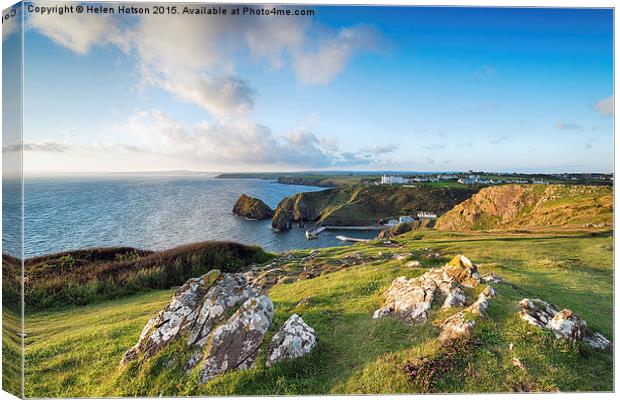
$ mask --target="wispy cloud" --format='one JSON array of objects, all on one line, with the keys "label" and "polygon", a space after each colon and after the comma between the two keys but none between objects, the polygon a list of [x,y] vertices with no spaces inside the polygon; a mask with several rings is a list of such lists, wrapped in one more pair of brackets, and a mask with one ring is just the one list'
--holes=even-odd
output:
[{"label": "wispy cloud", "polygon": [[440,150],[446,148],[446,145],[442,144],[430,144],[426,145],[423,145],[422,148],[426,150],[432,151],[436,150]]},{"label": "wispy cloud", "polygon": [[580,125],[570,122],[566,122],[558,121],[554,123],[554,127],[557,129],[562,130],[582,130],[582,128]]},{"label": "wispy cloud", "polygon": [[46,152],[59,153],[67,151],[68,149],[67,145],[56,141],[50,140],[43,140],[36,142],[30,142],[26,141],[22,143],[8,144],[3,146],[3,153],[9,153],[21,151],[31,151]]},{"label": "wispy cloud", "polygon": [[614,97],[613,95],[609,97],[608,97],[597,102],[593,107],[593,109],[601,114],[601,115],[606,116],[613,116],[614,112]]},{"label": "wispy cloud", "polygon": [[496,139],[491,141],[490,143],[494,145],[498,145],[504,142],[508,139],[506,136],[502,136]]}]

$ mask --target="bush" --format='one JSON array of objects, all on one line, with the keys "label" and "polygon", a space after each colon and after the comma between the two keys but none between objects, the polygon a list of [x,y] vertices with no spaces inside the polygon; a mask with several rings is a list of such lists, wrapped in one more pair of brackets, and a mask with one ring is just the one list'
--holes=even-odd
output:
[{"label": "bush", "polygon": [[[182,285],[188,278],[200,276],[213,269],[219,269],[224,272],[239,272],[252,263],[261,263],[269,260],[273,257],[257,246],[247,246],[230,242],[203,242],[179,247],[159,252],[149,252],[128,248],[98,249],[76,251],[25,260],[25,304],[28,311],[44,309],[61,306],[87,304],[97,300],[115,298],[148,289],[167,289]],[[19,263],[6,255],[3,259],[4,284],[3,293],[8,304],[18,303],[20,290],[19,277],[20,270]]]}]

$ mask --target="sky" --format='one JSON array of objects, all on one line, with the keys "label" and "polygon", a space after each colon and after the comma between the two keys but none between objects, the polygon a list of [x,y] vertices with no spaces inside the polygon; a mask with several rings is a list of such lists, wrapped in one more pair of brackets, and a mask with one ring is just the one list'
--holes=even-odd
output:
[{"label": "sky", "polygon": [[[613,172],[613,12],[607,9],[396,7],[301,7],[314,9],[315,16],[98,15],[88,14],[44,15],[26,12],[24,39],[24,168],[26,172],[103,172],[177,170],[212,171],[385,170],[420,171],[583,172]],[[3,47],[15,46],[19,39],[19,29],[3,23]],[[17,147],[4,145],[5,156]],[[5,69],[17,61],[5,59]]]}]

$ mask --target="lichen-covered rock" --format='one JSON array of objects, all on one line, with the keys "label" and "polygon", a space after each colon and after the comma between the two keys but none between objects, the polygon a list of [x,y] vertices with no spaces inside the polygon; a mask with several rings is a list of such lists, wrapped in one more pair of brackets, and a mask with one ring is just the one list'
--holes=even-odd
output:
[{"label": "lichen-covered rock", "polygon": [[611,342],[599,332],[589,333],[587,327],[587,323],[569,309],[565,309],[558,311],[556,306],[539,299],[531,299],[525,298],[519,303],[521,308],[519,314],[520,318],[532,325],[537,326],[552,331],[557,339],[566,339],[574,341],[581,341],[593,347],[601,349],[611,349]]},{"label": "lichen-covered rock", "polygon": [[216,324],[220,322],[229,311],[249,298],[257,295],[257,289],[241,274],[225,274],[206,294],[202,301],[202,305],[198,313],[195,321],[190,328],[190,333],[188,339],[188,345],[196,344],[202,347],[208,341],[208,336]]},{"label": "lichen-covered rock", "polygon": [[161,348],[191,326],[194,322],[202,305],[202,299],[213,285],[220,280],[221,272],[217,270],[213,270],[198,278],[193,278],[187,281],[173,296],[170,303],[155,317],[149,320],[143,330],[137,343],[125,353],[120,362],[121,366],[139,358],[146,359],[157,353]]},{"label": "lichen-covered rock", "polygon": [[439,340],[444,344],[448,344],[455,340],[469,337],[475,325],[476,317],[485,315],[488,307],[488,297],[495,295],[493,290],[489,285],[484,291],[480,293],[476,301],[469,306],[448,318],[440,325],[441,329]]},{"label": "lichen-covered rock", "polygon": [[268,367],[282,360],[291,360],[302,356],[310,352],[315,346],[317,342],[314,329],[307,325],[299,315],[293,314],[284,324],[280,330],[275,334],[270,344],[266,365]]},{"label": "lichen-covered rock", "polygon": [[584,338],[584,342],[590,346],[597,349],[606,350],[611,350],[612,345],[611,341],[598,332],[594,332],[593,334],[588,335]]},{"label": "lichen-covered rock", "polygon": [[521,310],[519,314],[522,319],[533,325],[541,327],[552,331],[557,339],[561,338],[575,340],[581,340],[585,337],[586,327],[586,323],[577,316],[570,310],[566,309],[559,311],[552,305],[539,299],[531,299],[525,298],[520,303]]},{"label": "lichen-covered rock", "polygon": [[466,257],[462,255],[457,255],[450,261],[446,265],[443,269],[448,276],[462,284],[463,286],[470,287],[476,287],[480,282],[480,276],[475,265]]},{"label": "lichen-covered rock", "polygon": [[248,219],[257,220],[272,218],[274,213],[272,209],[263,202],[262,200],[245,195],[247,194],[242,194],[233,207],[233,213]]},{"label": "lichen-covered rock", "polygon": [[211,344],[205,357],[205,361],[200,374],[200,380],[203,384],[216,376],[230,370],[241,370],[249,368],[253,365],[259,351],[265,333],[269,327],[273,318],[273,305],[269,297],[263,295],[249,298],[227,322],[219,327],[213,332]]},{"label": "lichen-covered rock", "polygon": [[431,269],[420,277],[408,279],[404,277],[400,277],[394,280],[385,295],[385,305],[373,313],[373,318],[377,319],[392,314],[407,323],[416,324],[423,324],[427,322],[429,309],[434,298],[438,296],[444,296],[443,308],[465,306],[466,300],[463,286],[473,287],[480,283],[480,278],[475,265],[464,256],[456,256],[442,268]]},{"label": "lichen-covered rock", "polygon": [[460,311],[445,320],[442,324],[439,339],[442,344],[446,344],[462,338],[466,338],[470,336],[476,321],[472,319],[467,319],[467,315],[462,311]]},{"label": "lichen-covered rock", "polygon": [[145,360],[154,355],[167,344],[177,338],[183,333],[188,332],[188,345],[204,346],[211,331],[215,325],[221,322],[229,310],[251,297],[256,295],[256,291],[241,274],[223,274],[216,269],[198,278],[189,279],[174,295],[169,304],[155,317],[149,320],[143,330],[137,343],[125,353],[120,362],[121,366],[138,359]]},{"label": "lichen-covered rock", "polygon": [[427,322],[427,313],[431,306],[437,286],[434,281],[423,276],[418,278],[410,279],[403,277],[396,278],[389,289],[385,296],[386,298],[385,306],[375,312],[373,318],[379,318],[388,315],[393,314],[398,318],[407,323],[414,324],[423,324]]}]

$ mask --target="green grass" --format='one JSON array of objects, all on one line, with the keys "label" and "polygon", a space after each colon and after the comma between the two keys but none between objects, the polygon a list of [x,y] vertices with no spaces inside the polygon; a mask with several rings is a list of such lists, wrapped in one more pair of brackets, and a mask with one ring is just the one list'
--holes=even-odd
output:
[{"label": "green grass", "polygon": [[[44,313],[31,313],[27,316],[26,395],[41,397],[72,396],[283,394],[452,392],[563,391],[609,391],[613,389],[613,354],[593,350],[584,345],[555,340],[549,333],[528,325],[517,318],[518,301],[525,297],[537,297],[574,311],[588,322],[588,326],[612,339],[613,299],[612,261],[613,241],[611,234],[568,233],[512,234],[458,233],[420,230],[395,238],[404,248],[384,248],[375,243],[320,250],[317,262],[330,263],[352,253],[365,255],[394,254],[410,251],[417,255],[433,250],[441,252],[441,260],[422,260],[422,268],[406,269],[403,263],[390,258],[347,268],[311,279],[278,284],[268,291],[275,305],[275,319],[268,333],[256,365],[249,370],[228,373],[202,386],[198,385],[196,372],[187,375],[180,369],[189,354],[180,341],[170,346],[139,369],[135,365],[121,371],[117,366],[123,352],[135,343],[143,326],[170,299],[171,291],[154,291],[118,300]],[[391,318],[372,320],[372,312],[382,305],[382,294],[396,276],[419,276],[429,267],[441,265],[458,252],[464,254],[476,262],[483,273],[491,271],[504,277],[508,282],[494,285],[499,295],[491,300],[488,317],[478,319],[472,342],[450,351],[442,347],[437,340],[439,329],[432,323],[447,317],[434,306],[430,323],[420,327],[407,326]],[[264,365],[265,351],[272,335],[292,313],[297,313],[318,332],[318,345],[308,356],[267,369]],[[404,371],[405,364],[433,365],[439,359],[447,371],[433,375],[429,382],[413,381]],[[511,361],[514,356],[526,366],[524,370],[515,367]],[[295,269],[297,261],[292,260],[289,268]]]}]

